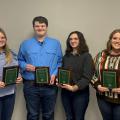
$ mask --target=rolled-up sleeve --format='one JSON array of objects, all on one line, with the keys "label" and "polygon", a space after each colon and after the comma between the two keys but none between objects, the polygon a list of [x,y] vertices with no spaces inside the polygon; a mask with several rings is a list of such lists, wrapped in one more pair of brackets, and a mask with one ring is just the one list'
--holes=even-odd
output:
[{"label": "rolled-up sleeve", "polygon": [[26,62],[25,58],[23,54],[23,48],[21,44],[18,54],[18,62],[20,69],[22,69],[23,72],[26,68]]},{"label": "rolled-up sleeve", "polygon": [[[52,63],[56,66],[55,69],[54,69],[52,74],[55,75],[57,75],[58,70],[59,69],[57,68],[62,66],[62,55],[63,57],[62,53],[61,46],[60,42],[58,42],[57,49],[57,51],[53,62],[55,63]],[[57,65],[55,65],[55,64],[56,64]]]}]

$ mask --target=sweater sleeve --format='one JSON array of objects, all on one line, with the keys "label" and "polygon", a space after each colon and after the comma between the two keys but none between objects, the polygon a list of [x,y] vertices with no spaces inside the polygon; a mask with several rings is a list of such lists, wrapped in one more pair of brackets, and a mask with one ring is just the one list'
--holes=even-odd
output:
[{"label": "sweater sleeve", "polygon": [[94,72],[94,68],[92,56],[88,53],[87,54],[86,53],[84,57],[83,61],[84,59],[83,68],[83,72],[80,80],[76,81],[76,85],[80,88],[78,89],[83,89],[87,87],[89,84],[92,78]]},{"label": "sweater sleeve", "polygon": [[101,52],[99,53],[95,56],[94,61],[95,69],[94,74],[91,80],[91,85],[97,90],[98,85],[101,85],[101,83],[99,79],[99,73],[100,75],[99,70],[101,58],[102,53]]}]

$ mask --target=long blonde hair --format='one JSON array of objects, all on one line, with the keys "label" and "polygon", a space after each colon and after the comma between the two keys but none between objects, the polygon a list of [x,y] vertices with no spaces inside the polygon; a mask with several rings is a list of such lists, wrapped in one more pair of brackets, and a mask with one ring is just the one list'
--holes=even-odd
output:
[{"label": "long blonde hair", "polygon": [[[12,60],[12,55],[11,51],[8,46],[6,42],[5,47],[4,45],[2,49],[5,51],[6,60],[6,64],[9,64]],[[6,35],[3,29],[1,27],[0,29],[0,34],[1,32],[4,36],[7,41],[7,39]]]}]

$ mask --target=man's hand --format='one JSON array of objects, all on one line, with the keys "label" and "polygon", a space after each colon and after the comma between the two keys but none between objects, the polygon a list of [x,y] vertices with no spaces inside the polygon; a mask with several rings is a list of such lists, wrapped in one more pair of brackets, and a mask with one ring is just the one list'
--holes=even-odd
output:
[{"label": "man's hand", "polygon": [[35,71],[35,66],[31,65],[32,64],[27,64],[26,66],[26,70],[29,71]]}]

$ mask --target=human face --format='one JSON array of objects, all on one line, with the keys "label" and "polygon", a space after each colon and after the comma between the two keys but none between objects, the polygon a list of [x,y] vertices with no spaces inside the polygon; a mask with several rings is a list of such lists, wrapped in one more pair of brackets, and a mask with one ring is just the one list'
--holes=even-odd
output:
[{"label": "human face", "polygon": [[5,46],[6,42],[6,38],[4,34],[1,32],[0,33],[0,49],[1,49]]},{"label": "human face", "polygon": [[71,35],[69,39],[70,39],[70,44],[73,49],[76,49],[78,47],[79,43],[79,39],[77,34],[75,33],[71,34]]},{"label": "human face", "polygon": [[33,27],[36,35],[38,37],[42,37],[46,36],[47,31],[47,27],[45,23],[40,23],[36,21]]},{"label": "human face", "polygon": [[118,32],[114,34],[111,41],[112,48],[115,50],[120,50],[120,33]]}]

